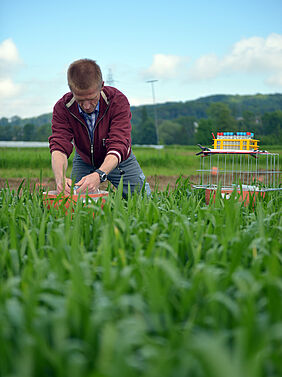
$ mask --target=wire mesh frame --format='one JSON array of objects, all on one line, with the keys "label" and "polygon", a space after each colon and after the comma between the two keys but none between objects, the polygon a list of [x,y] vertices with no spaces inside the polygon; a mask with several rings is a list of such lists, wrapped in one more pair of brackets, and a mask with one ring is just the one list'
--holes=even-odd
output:
[{"label": "wire mesh frame", "polygon": [[281,173],[279,169],[279,153],[260,152],[255,154],[248,154],[234,153],[230,154],[226,153],[210,153],[206,152],[200,158],[200,169],[196,171],[198,172],[197,187],[202,188],[213,188],[219,186],[227,188],[234,188],[234,185],[241,185],[254,186],[265,189],[281,189]]}]

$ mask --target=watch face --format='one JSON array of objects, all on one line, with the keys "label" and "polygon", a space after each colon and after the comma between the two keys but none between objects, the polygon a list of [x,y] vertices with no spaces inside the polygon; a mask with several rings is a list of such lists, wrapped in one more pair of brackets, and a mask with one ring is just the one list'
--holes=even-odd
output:
[{"label": "watch face", "polygon": [[106,173],[105,173],[102,171],[98,169],[96,171],[99,175],[101,183],[102,182],[103,182],[107,180],[107,176]]},{"label": "watch face", "polygon": [[106,181],[107,177],[105,173],[101,174],[100,177],[101,181],[104,181],[102,182]]}]

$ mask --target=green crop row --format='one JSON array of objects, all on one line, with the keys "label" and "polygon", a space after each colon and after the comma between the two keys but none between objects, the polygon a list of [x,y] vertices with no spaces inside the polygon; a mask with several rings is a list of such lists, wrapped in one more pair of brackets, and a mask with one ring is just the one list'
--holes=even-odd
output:
[{"label": "green crop row", "polygon": [[[200,164],[200,157],[195,155],[201,150],[195,146],[173,146],[169,147],[167,146],[161,150],[155,149],[139,147],[133,147],[133,150],[141,166],[144,171],[145,175],[172,175],[176,176],[183,175],[194,175]],[[51,156],[48,148],[0,148],[0,176],[7,178],[14,177],[39,177],[41,170],[45,178],[54,176],[51,169]],[[281,146],[264,147],[269,151],[282,154]],[[69,160],[69,174],[72,164],[72,155]],[[282,165],[282,161],[280,156],[280,166]]]},{"label": "green crop row", "polygon": [[51,161],[51,157],[50,152],[48,148],[0,148],[0,168],[3,169],[14,168],[18,169],[25,168],[38,168],[39,166],[42,168],[50,167]]},{"label": "green crop row", "polygon": [[[195,146],[173,146],[169,147],[167,146],[161,150],[139,147],[133,147],[134,152],[146,176],[163,175],[170,175],[174,176],[185,175],[183,176],[195,175],[200,163],[200,157],[195,155],[201,150]],[[0,148],[0,176],[4,178],[19,177],[25,178],[30,177],[38,177],[41,175],[45,177],[53,177],[51,166],[51,156],[48,148]],[[270,148],[266,147],[267,150],[277,153],[282,152],[280,146]],[[71,171],[72,161],[73,155],[69,158],[69,164],[68,175]],[[282,161],[280,156],[280,166],[282,165]]]},{"label": "green crop row", "polygon": [[[135,147],[134,152],[140,164],[146,175],[171,175],[178,176],[181,174],[185,175],[194,174],[199,162],[198,157],[194,156],[198,151],[196,147],[165,148],[161,150],[157,150],[148,148],[141,148]],[[14,177],[39,177],[41,170],[44,177],[53,177],[51,166],[51,156],[48,148],[0,148],[0,176],[7,178]],[[70,175],[73,155],[69,159],[69,173]]]},{"label": "green crop row", "polygon": [[[0,148],[0,168],[38,168],[39,166],[42,168],[50,168],[51,160],[50,152],[48,148]],[[142,165],[147,167],[152,165],[161,167],[166,166],[172,167],[176,164],[184,165],[187,164],[187,157],[194,156],[198,151],[196,147],[182,148],[184,147],[174,148],[166,148],[159,150],[147,148],[139,148],[137,147],[133,149],[135,154]]]},{"label": "green crop row", "polygon": [[282,349],[281,196],[278,191],[245,207],[233,196],[228,201],[217,196],[215,203],[205,204],[203,192],[192,190],[187,180],[179,179],[175,191],[155,192],[152,197],[134,194],[126,200],[121,198],[121,190],[111,192],[103,208],[99,202],[84,206],[80,203],[66,215],[64,209],[45,208],[42,193],[25,188],[16,192],[4,189],[0,193],[0,375],[18,377],[46,376],[75,377],[134,376],[257,377],[282,375]]}]

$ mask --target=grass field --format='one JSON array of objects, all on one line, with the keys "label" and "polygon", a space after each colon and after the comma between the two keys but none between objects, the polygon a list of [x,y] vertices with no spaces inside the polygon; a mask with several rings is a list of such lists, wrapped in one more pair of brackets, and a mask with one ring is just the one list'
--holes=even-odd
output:
[{"label": "grass field", "polygon": [[277,377],[282,375],[282,350],[281,195],[276,193],[258,202],[255,207],[245,207],[234,198],[223,200],[218,197],[215,204],[205,205],[202,192],[191,190],[186,180],[179,180],[175,191],[155,193],[151,198],[136,194],[125,201],[121,197],[121,190],[111,194],[102,211],[99,203],[84,207],[80,205],[67,215],[53,208],[47,210],[42,203],[42,194],[37,192],[32,194],[25,188],[21,194],[4,189],[0,194],[0,375],[18,377],[46,376],[75,377],[173,376],[218,377]]},{"label": "grass field", "polygon": [[[199,167],[199,157],[195,155],[201,150],[195,146],[176,146],[174,147],[165,147],[164,149],[158,150],[147,148],[133,147],[133,151],[137,158],[146,176],[164,175],[165,176],[177,176],[181,175],[186,176],[193,175]],[[53,177],[53,173],[51,167],[50,153],[48,148],[0,148],[0,177],[7,178],[27,178],[35,177],[39,178],[40,176],[48,178]],[[282,146],[266,147],[267,150],[279,153],[282,157]],[[72,155],[69,160],[68,176],[70,175],[71,169]]]},{"label": "grass field", "polygon": [[[228,201],[217,195],[215,203],[205,204],[204,192],[191,189],[188,179],[179,178],[173,190],[154,191],[152,197],[135,194],[126,200],[122,199],[121,189],[111,193],[102,210],[100,202],[84,206],[82,202],[66,215],[64,209],[46,208],[43,203],[43,194],[26,186],[17,190],[1,189],[0,194],[0,376],[9,377],[57,376],[62,377],[188,377],[280,377],[282,373],[282,245],[281,192],[268,193],[264,199],[258,198],[255,203],[245,207],[234,195]],[[176,165],[185,176],[198,167],[197,148],[181,148],[159,150],[135,149],[135,153],[147,176],[155,171],[169,174]],[[0,176],[37,177],[51,171],[49,150],[24,150],[0,149]]]},{"label": "grass field", "polygon": [[[192,147],[166,148],[161,150],[157,150],[146,148],[139,148],[134,148],[135,154],[146,175],[172,175],[177,176],[181,174],[186,175],[192,174],[197,163],[198,159],[195,155],[198,151],[197,147]],[[42,169],[42,175],[46,177],[52,177],[53,175],[51,168],[50,153],[48,148],[0,148],[0,175],[7,178],[28,177],[39,177]],[[68,175],[71,171],[72,155],[69,160],[69,164]]]}]

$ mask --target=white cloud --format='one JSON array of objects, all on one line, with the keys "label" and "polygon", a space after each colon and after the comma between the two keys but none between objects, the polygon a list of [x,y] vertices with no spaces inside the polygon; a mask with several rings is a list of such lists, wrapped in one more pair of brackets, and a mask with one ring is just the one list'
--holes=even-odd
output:
[{"label": "white cloud", "polygon": [[153,63],[148,69],[143,72],[143,76],[148,78],[152,77],[160,79],[170,79],[179,77],[183,71],[186,64],[188,60],[188,58],[172,55],[159,54],[155,54],[153,58]]},{"label": "white cloud", "polygon": [[205,55],[199,58],[191,69],[190,71],[190,75],[192,79],[208,79],[213,78],[218,75],[219,72],[221,71],[220,62],[216,55],[214,54],[208,54],[210,55]]},{"label": "white cloud", "polygon": [[20,86],[14,83],[13,82],[10,78],[0,78],[0,99],[5,98],[9,98],[14,96],[18,94],[20,90]]},{"label": "white cloud", "polygon": [[14,97],[16,95],[20,92],[20,85],[16,84],[13,80],[12,76],[15,69],[17,67],[21,64],[21,60],[16,46],[13,41],[9,38],[0,43],[0,98],[2,99]]},{"label": "white cloud", "polygon": [[21,62],[17,48],[13,41],[10,38],[5,40],[0,44],[0,61],[2,65],[4,63],[9,64],[17,64]]},{"label": "white cloud", "polygon": [[275,87],[279,86],[282,87],[282,73],[278,73],[275,75],[271,76],[266,80],[266,84],[269,84],[267,85]]},{"label": "white cloud", "polygon": [[199,58],[190,69],[190,78],[198,80],[214,78],[222,74],[238,72],[239,73],[258,73],[266,75],[266,79],[265,82],[270,85],[282,85],[282,35],[276,34],[270,34],[267,38],[253,37],[247,39],[243,39],[233,45],[230,53],[221,58],[213,54],[205,55]]}]

